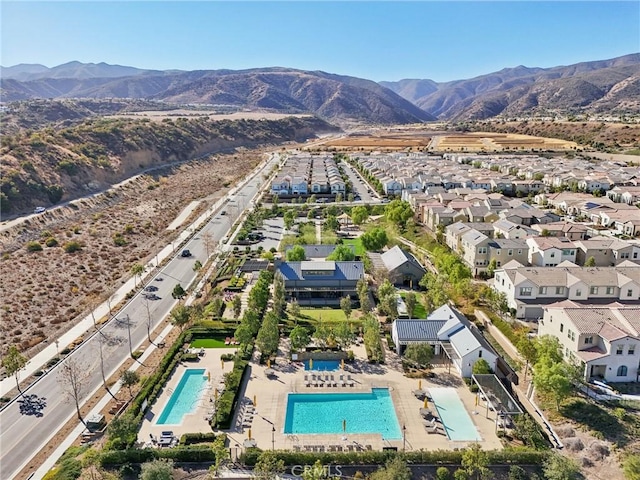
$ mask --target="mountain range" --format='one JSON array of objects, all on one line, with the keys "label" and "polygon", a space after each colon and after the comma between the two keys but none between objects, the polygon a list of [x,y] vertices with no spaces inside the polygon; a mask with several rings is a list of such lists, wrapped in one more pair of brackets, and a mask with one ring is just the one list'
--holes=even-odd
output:
[{"label": "mountain range", "polygon": [[468,79],[441,83],[426,79],[407,79],[394,82],[377,82],[355,77],[278,67],[241,70],[159,71],[116,65],[73,62],[51,68],[36,64],[25,64],[0,68],[0,97],[5,102],[42,98],[126,98],[156,100],[172,104],[225,104],[247,109],[259,109],[291,113],[309,112],[327,120],[337,122],[349,121],[380,124],[397,124],[439,120],[455,121],[546,114],[589,113],[640,114],[640,52],[616,58],[548,68],[515,67]]}]

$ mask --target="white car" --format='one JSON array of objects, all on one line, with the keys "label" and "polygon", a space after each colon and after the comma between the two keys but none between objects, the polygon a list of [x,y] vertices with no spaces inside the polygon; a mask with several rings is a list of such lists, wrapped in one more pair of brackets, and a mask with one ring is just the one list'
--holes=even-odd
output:
[{"label": "white car", "polygon": [[39,206],[34,209],[34,213],[37,214],[42,213],[46,211],[46,209],[45,207]]}]

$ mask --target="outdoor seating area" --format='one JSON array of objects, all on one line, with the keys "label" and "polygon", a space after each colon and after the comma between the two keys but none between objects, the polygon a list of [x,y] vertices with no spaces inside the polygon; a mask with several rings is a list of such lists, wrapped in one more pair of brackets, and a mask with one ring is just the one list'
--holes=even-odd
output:
[{"label": "outdoor seating area", "polygon": [[109,414],[114,415],[118,414],[120,412],[125,408],[128,403],[127,401],[121,400],[117,400],[115,405],[111,407],[110,411],[109,409]]},{"label": "outdoor seating area", "polygon": [[355,442],[344,445],[339,444],[321,445],[303,445],[305,446],[295,445],[292,450],[299,452],[301,451],[310,452],[340,452],[347,451],[351,452],[356,451],[370,451],[373,449],[371,444],[363,445]]},{"label": "outdoor seating area", "polygon": [[238,345],[241,343],[234,338],[236,337],[226,337],[225,340],[225,345]]},{"label": "outdoor seating area", "polygon": [[336,380],[336,375],[332,374],[304,374],[304,383],[305,387],[355,387],[355,381],[350,374],[346,374],[346,379],[344,374],[340,374]]},{"label": "outdoor seating area", "polygon": [[178,438],[175,436],[173,431],[162,431],[160,436],[161,437],[157,438],[150,434],[151,442],[153,446],[161,447],[174,447],[178,442]]},{"label": "outdoor seating area", "polygon": [[241,407],[238,416],[239,419],[241,419],[241,423],[242,429],[250,429],[254,418],[255,408],[253,404],[249,403],[244,403]]}]

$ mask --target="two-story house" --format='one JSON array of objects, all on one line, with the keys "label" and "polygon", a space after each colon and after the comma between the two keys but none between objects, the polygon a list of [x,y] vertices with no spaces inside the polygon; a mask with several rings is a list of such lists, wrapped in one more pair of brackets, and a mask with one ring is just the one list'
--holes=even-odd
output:
[{"label": "two-story house", "polygon": [[565,237],[531,237],[526,239],[528,247],[528,262],[532,265],[549,267],[558,265],[563,262],[568,261],[572,263],[576,263],[577,250],[575,244]]}]

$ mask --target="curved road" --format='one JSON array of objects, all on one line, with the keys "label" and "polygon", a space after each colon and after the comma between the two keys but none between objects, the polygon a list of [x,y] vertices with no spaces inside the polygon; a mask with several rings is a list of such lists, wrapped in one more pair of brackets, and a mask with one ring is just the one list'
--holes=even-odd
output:
[{"label": "curved road", "polygon": [[[204,265],[207,254],[202,235],[207,232],[217,241],[223,239],[235,221],[249,205],[251,200],[264,184],[262,174],[269,171],[279,160],[277,152],[241,186],[231,192],[222,206],[203,228],[188,240],[180,249],[190,249],[192,256],[184,259],[178,253],[147,283],[158,288],[155,293],[160,299],[148,300],[139,293],[101,329],[100,333],[95,333],[64,360],[74,362],[86,378],[83,393],[84,403],[94,391],[102,388],[102,369],[109,378],[130,355],[130,349],[134,350],[147,339],[149,318],[151,332],[167,316],[177,302],[170,295],[177,282],[186,288],[196,277],[193,267],[195,261],[200,260]],[[0,412],[0,479],[12,479],[44,446],[67,421],[76,415],[75,404],[65,394],[60,383],[60,363],[24,392],[24,397],[15,400]],[[227,214],[220,215],[225,209]]]}]

